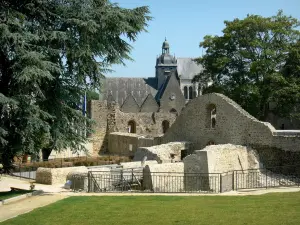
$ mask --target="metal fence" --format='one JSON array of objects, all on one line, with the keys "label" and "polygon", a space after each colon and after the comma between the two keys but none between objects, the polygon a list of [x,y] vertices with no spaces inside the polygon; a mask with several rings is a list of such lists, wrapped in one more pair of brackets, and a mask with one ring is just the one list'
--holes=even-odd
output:
[{"label": "metal fence", "polygon": [[[180,173],[166,173],[162,172],[148,173],[144,173],[140,170],[136,171],[135,169],[130,170],[110,171],[106,172],[100,171],[89,171],[87,178],[75,175],[72,180],[74,184],[73,189],[79,188],[83,189],[87,189],[88,192],[123,192],[127,191],[136,192],[147,192],[170,193],[216,193],[225,191],[225,186],[222,181],[223,175],[219,173],[212,174]],[[82,180],[86,179],[87,187],[85,188],[79,182],[80,178]],[[229,181],[232,185],[232,180]]]},{"label": "metal fence", "polygon": [[264,168],[258,169],[252,169],[244,171],[240,170],[234,171],[233,175],[234,185],[233,190],[245,189],[266,188],[285,187],[296,186],[300,187],[300,166],[285,166],[283,167]]},{"label": "metal fence", "polygon": [[[117,170],[104,172],[102,171],[90,171],[86,177],[79,176],[73,179],[74,184],[77,184],[77,188],[80,186],[80,188],[89,192],[123,192],[127,191],[136,192],[178,193],[220,193],[235,190],[247,189],[266,188],[300,186],[300,166],[290,166],[288,167],[281,167],[245,170],[237,170],[224,173],[209,173],[205,174],[201,173],[178,173],[156,172],[144,172],[140,169]],[[74,191],[76,187],[73,187]]]},{"label": "metal fence", "polygon": [[35,167],[27,167],[17,166],[15,167],[11,170],[10,175],[21,178],[30,179],[35,180],[36,178],[36,172],[37,168]]}]

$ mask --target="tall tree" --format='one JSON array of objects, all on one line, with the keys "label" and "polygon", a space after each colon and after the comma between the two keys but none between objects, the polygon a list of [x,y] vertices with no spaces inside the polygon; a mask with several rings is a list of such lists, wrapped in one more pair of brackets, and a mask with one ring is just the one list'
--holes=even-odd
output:
[{"label": "tall tree", "polygon": [[[270,111],[269,104],[275,101],[279,94],[278,90],[287,88],[291,94],[299,90],[299,83],[293,85],[289,85],[289,79],[287,73],[283,73],[283,69],[287,62],[288,55],[295,47],[295,43],[300,39],[299,24],[298,20],[289,16],[285,16],[282,11],[279,11],[276,16],[268,17],[263,17],[256,15],[249,15],[244,19],[235,19],[232,21],[225,21],[226,26],[221,36],[205,36],[204,41],[200,43],[201,47],[206,48],[206,54],[195,60],[204,66],[205,70],[195,77],[194,81],[212,81],[213,85],[205,89],[204,92],[221,92],[233,99],[254,116],[260,119],[264,120]],[[276,104],[276,111],[283,116],[290,116],[290,108],[286,110],[281,110],[285,106],[281,104]]]},{"label": "tall tree", "polygon": [[38,153],[42,148],[45,155],[49,155],[52,150],[59,150],[68,147],[75,151],[83,148],[83,144],[86,140],[80,131],[85,129],[91,121],[84,117],[78,107],[83,95],[89,88],[94,89],[100,87],[102,79],[112,63],[124,63],[124,59],[130,59],[129,54],[132,46],[121,37],[126,36],[130,41],[135,41],[139,33],[145,30],[147,23],[150,19],[148,7],[140,7],[133,9],[122,8],[105,0],[5,0],[1,3],[0,16],[0,126],[0,154],[6,169],[10,166],[14,156],[18,154],[31,153]]}]

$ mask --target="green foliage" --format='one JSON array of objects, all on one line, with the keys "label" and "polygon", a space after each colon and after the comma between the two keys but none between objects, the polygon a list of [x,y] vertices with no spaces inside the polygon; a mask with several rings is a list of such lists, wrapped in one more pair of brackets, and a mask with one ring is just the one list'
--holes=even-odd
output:
[{"label": "green foliage", "polygon": [[120,36],[126,36],[132,41],[136,40],[138,34],[145,30],[149,16],[149,11],[147,7],[141,7],[133,9],[125,9],[111,3],[107,0],[68,0],[64,1],[58,0],[5,0],[1,2],[0,17],[0,128],[0,151],[4,165],[9,166],[15,154],[35,153],[43,149],[47,155],[53,150],[59,150],[68,147],[75,151],[81,150],[86,139],[81,131],[88,128],[91,121],[83,116],[78,107],[83,96],[86,91],[93,90],[101,86],[101,81],[111,64],[116,63],[123,63],[123,59],[130,59],[129,55],[131,48],[130,44],[124,41]]},{"label": "green foliage", "polygon": [[[270,111],[269,106],[270,103],[276,103],[275,111],[282,116],[291,116],[292,106],[300,103],[299,88],[299,57],[299,52],[296,48],[296,42],[300,40],[299,23],[297,19],[283,15],[282,10],[275,16],[266,18],[255,15],[249,15],[244,19],[235,19],[232,21],[225,21],[225,28],[222,36],[206,36],[200,46],[206,48],[206,54],[202,57],[195,60],[204,66],[205,70],[195,77],[194,81],[206,82],[212,81],[213,85],[205,89],[204,92],[218,92],[223,93],[233,99],[254,116],[260,119],[264,119]],[[282,102],[287,100],[290,102],[287,106]],[[287,68],[298,68],[298,70],[292,70]]]},{"label": "green foliage", "polygon": [[93,90],[88,90],[90,91],[87,91],[86,95],[87,101],[94,100],[99,100],[99,93],[97,93],[97,92]]}]

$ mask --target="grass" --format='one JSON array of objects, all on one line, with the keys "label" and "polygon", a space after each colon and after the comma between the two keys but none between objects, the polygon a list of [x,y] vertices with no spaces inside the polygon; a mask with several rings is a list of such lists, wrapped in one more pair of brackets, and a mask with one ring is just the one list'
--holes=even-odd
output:
[{"label": "grass", "polygon": [[143,225],[161,225],[179,224],[186,225],[232,225],[246,225],[250,224],[261,225],[274,225],[279,224],[298,225],[300,220],[300,192],[296,193],[276,193],[258,196],[191,196],[187,197],[175,196],[139,196],[97,197],[93,196],[89,197],[71,197],[57,202],[45,207],[37,209],[31,212],[6,221],[1,224],[6,225],[28,224],[33,225],[51,225],[70,224],[75,225],[90,224],[113,225],[117,224],[128,225],[142,224]]},{"label": "grass", "polygon": [[31,192],[33,191],[27,190],[20,190],[18,191],[14,191],[0,192],[0,200],[4,200],[7,199],[21,195],[26,194]]}]

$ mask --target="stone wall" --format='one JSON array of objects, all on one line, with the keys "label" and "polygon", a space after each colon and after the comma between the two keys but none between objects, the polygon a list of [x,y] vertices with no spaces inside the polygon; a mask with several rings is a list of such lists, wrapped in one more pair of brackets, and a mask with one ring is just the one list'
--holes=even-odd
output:
[{"label": "stone wall", "polygon": [[158,144],[160,140],[159,138],[145,138],[144,136],[136,134],[130,133],[114,132],[109,134],[108,146],[109,152],[110,154],[121,155],[130,156],[134,156],[134,155],[136,151],[139,147],[143,146],[147,147],[148,146],[152,146]]},{"label": "stone wall", "polygon": [[[200,96],[197,98],[190,101],[176,120],[172,126],[162,138],[162,143],[166,143],[174,141],[187,141],[195,144],[195,149],[203,149],[208,143],[223,144],[230,143],[240,145],[256,145],[273,147],[277,147],[286,151],[300,151],[300,136],[287,136],[283,137],[278,135],[274,135],[275,129],[270,123],[262,122],[253,117],[232,100],[221,94],[212,93]],[[212,124],[212,107],[216,108],[215,122]]]},{"label": "stone wall", "polygon": [[36,173],[36,183],[53,185],[54,184],[64,184],[66,181],[67,175],[71,172],[86,172],[86,174],[88,170],[87,169],[85,166],[79,166],[81,167],[76,167],[56,168],[47,168],[39,167]]},{"label": "stone wall", "polygon": [[[192,191],[196,190],[209,191],[220,192],[232,189],[233,170],[243,171],[243,173],[247,173],[249,169],[257,169],[261,167],[258,155],[256,151],[251,148],[243,146],[228,144],[222,145],[214,145],[208,146],[204,149],[195,151],[194,154],[188,156],[183,160],[184,164],[184,172],[188,174],[196,173],[201,175],[201,182],[195,180],[193,176],[187,176],[185,182],[187,190]],[[238,183],[245,182],[247,180],[240,179]]]},{"label": "stone wall", "polygon": [[181,162],[177,163],[168,163],[153,165],[148,165],[144,168],[143,173],[143,188],[150,191],[157,192],[183,192],[184,190],[184,164]]},{"label": "stone wall", "polygon": [[[162,135],[163,133],[163,122],[168,121],[170,127],[173,124],[177,116],[168,112],[150,112],[128,113],[122,112],[117,104],[113,102],[99,101],[94,100],[90,102],[89,113],[91,118],[95,123],[93,127],[94,132],[89,138],[92,143],[93,141],[93,150],[94,156],[101,152],[111,153],[108,146],[108,137],[110,133],[115,132],[121,132],[128,133],[129,122],[132,121],[135,125],[135,133],[140,135],[152,137]],[[124,148],[124,146],[120,146],[120,148]]]},{"label": "stone wall", "polygon": [[138,148],[134,156],[134,161],[140,161],[146,156],[148,161],[149,160],[155,160],[159,163],[166,163],[177,162],[181,161],[181,151],[184,150],[188,152],[191,148],[191,143],[187,142],[172,142],[166,144],[151,146],[153,147],[142,147]]}]

